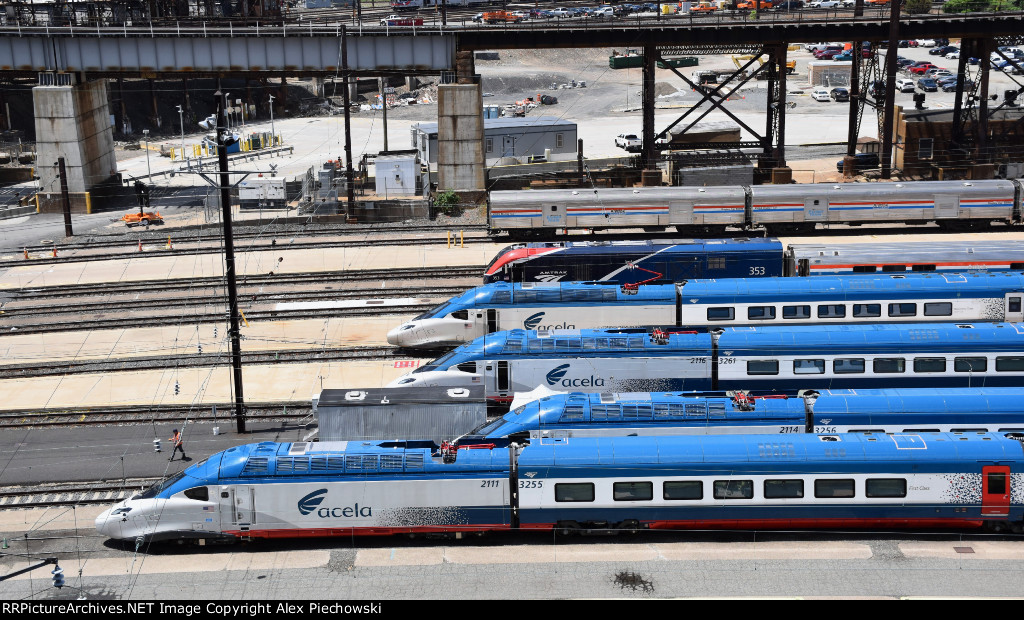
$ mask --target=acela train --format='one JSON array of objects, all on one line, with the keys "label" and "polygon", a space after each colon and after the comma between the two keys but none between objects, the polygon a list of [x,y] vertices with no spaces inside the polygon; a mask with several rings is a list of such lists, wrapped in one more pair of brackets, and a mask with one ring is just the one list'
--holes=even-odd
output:
[{"label": "acela train", "polygon": [[488,206],[489,227],[492,234],[506,233],[514,238],[541,237],[576,229],[672,228],[685,234],[721,234],[729,227],[744,229],[764,228],[770,234],[807,233],[821,225],[881,223],[920,224],[935,222],[946,229],[959,230],[986,227],[993,223],[1012,225],[1022,223],[1022,182],[1003,180],[977,180],[969,181],[924,181],[889,183],[840,183],[699,187],[695,186],[491,191]]},{"label": "acela train", "polygon": [[510,330],[479,337],[393,381],[385,387],[459,387],[483,385],[486,398],[493,402],[511,402],[516,392],[527,392],[541,386],[553,389],[590,392],[652,392],[748,390],[754,393],[792,393],[804,389],[912,387],[1024,386],[1024,323],[925,323],[912,325],[887,324],[730,327],[706,333],[625,332],[621,330]]},{"label": "acela train", "polygon": [[563,393],[546,396],[517,407],[500,418],[488,421],[455,440],[456,444],[470,445],[490,443],[498,444],[547,437],[588,437],[644,435],[853,433],[990,432],[1014,432],[1024,434],[1024,405],[1021,388],[958,388],[807,391],[796,397],[779,396],[765,397],[750,396],[742,392],[720,397],[677,393]]},{"label": "acela train", "polygon": [[723,435],[659,437],[551,438],[505,449],[441,450],[415,442],[258,443],[222,451],[98,515],[94,524],[101,535],[124,540],[236,539],[471,532],[522,529],[572,531],[592,529],[638,530],[649,529],[898,528],[949,527],[1020,531],[1024,515],[1024,451],[1017,435],[965,433],[879,434]]},{"label": "acela train", "polygon": [[927,271],[943,272],[1024,270],[1024,243],[1012,240],[939,241],[898,243],[791,244],[785,248],[777,239],[733,239],[632,241],[575,241],[516,244],[503,248],[486,267],[483,282],[532,282],[598,281],[621,284],[634,284],[642,282],[680,282],[687,279],[831,275],[857,273]]},{"label": "acela train", "polygon": [[434,348],[461,344],[491,332],[519,328],[540,330],[656,326],[703,330],[714,326],[784,324],[903,323],[949,321],[1024,321],[1024,275],[1014,272],[937,274],[924,273],[791,278],[696,280],[673,284],[632,286],[592,283],[511,284],[500,282],[477,287],[391,330],[387,335],[389,344],[412,348]]}]

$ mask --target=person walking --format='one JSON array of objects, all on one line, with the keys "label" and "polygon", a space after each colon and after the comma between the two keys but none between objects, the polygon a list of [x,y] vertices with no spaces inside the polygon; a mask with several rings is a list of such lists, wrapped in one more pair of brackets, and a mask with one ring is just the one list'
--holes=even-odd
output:
[{"label": "person walking", "polygon": [[183,441],[180,433],[177,429],[173,429],[173,434],[171,438],[168,439],[172,441],[173,447],[171,456],[168,460],[172,462],[177,451],[181,451],[182,455],[182,461],[186,460],[186,456],[183,447]]}]

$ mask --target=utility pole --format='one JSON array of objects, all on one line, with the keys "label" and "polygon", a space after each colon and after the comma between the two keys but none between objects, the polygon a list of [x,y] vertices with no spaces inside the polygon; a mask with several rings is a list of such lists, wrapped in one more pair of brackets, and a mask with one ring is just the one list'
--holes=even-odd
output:
[{"label": "utility pole", "polygon": [[230,182],[228,168],[227,147],[230,142],[230,134],[227,128],[226,112],[227,96],[219,90],[215,93],[217,104],[217,126],[216,131],[220,181],[221,202],[224,231],[225,267],[229,305],[229,333],[231,344],[231,352],[235,401],[236,428],[238,433],[246,433],[240,343],[240,331],[235,268],[230,200]]},{"label": "utility pole", "polygon": [[383,149],[386,153],[388,150],[388,136],[387,113],[387,99],[385,91],[385,82],[383,77],[379,77],[379,87],[381,98],[383,119]]},{"label": "utility pole", "polygon": [[347,210],[351,217],[354,206],[354,178],[352,166],[351,132],[350,119],[350,105],[349,84],[350,76],[347,51],[347,29],[343,24],[342,29],[342,71],[344,88],[343,95],[345,126],[345,147],[346,169]]},{"label": "utility pole", "polygon": [[71,220],[69,187],[66,175],[65,158],[61,156],[58,160],[58,168],[60,179],[61,190],[65,230],[65,236],[69,238],[73,236],[72,222]]},{"label": "utility pole", "polygon": [[272,129],[271,132],[272,136],[271,141],[271,147],[275,146],[276,140],[274,129],[273,108],[273,100],[276,98],[271,94],[269,97],[269,101],[270,117]]}]

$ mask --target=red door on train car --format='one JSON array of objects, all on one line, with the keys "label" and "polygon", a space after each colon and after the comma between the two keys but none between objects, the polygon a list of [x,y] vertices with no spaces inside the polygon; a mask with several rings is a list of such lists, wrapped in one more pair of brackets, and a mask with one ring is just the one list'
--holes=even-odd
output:
[{"label": "red door on train car", "polygon": [[1010,496],[1011,492],[1010,485],[1010,466],[983,466],[982,506],[981,515],[986,516],[1007,516],[1009,512]]}]

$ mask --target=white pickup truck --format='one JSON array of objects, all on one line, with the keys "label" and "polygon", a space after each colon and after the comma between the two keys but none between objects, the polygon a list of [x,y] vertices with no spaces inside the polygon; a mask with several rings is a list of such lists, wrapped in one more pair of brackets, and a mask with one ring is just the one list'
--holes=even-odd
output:
[{"label": "white pickup truck", "polygon": [[615,145],[620,148],[622,148],[630,152],[639,151],[642,147],[642,139],[638,138],[635,134],[619,134],[615,139]]}]

